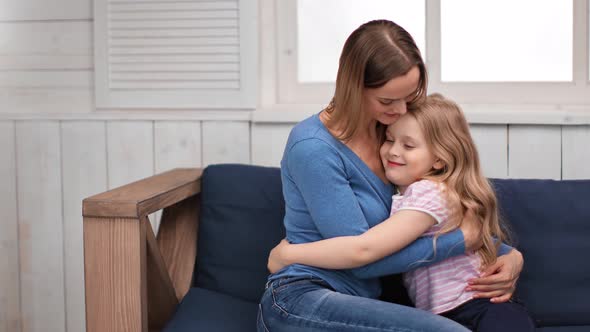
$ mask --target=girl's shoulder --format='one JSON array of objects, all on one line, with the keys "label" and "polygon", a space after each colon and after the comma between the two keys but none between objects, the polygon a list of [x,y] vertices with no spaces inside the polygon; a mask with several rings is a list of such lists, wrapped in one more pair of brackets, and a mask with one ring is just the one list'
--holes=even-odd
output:
[{"label": "girl's shoulder", "polygon": [[439,224],[447,220],[449,215],[446,200],[442,192],[441,183],[429,180],[420,180],[409,185],[402,199],[396,201],[395,197],[392,207],[392,211],[395,212],[401,210],[415,210],[427,213],[433,217],[436,221]]},{"label": "girl's shoulder", "polygon": [[439,182],[434,181],[427,179],[424,179],[417,181],[408,186],[406,193],[407,196],[414,195],[423,195],[427,193],[434,194],[441,194],[444,192],[445,188],[444,184]]}]

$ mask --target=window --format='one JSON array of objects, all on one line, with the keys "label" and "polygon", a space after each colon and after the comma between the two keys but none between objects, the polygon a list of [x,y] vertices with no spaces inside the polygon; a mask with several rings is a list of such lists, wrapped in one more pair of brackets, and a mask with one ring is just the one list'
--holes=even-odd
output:
[{"label": "window", "polygon": [[[423,55],[425,50],[425,40],[424,1],[386,0],[372,0],[369,7],[365,1],[351,0],[298,0],[297,5],[297,76],[298,82],[307,83],[330,82],[335,81],[340,53],[343,45],[350,32],[363,23],[378,18],[387,18],[394,21],[403,26],[411,33]],[[326,25],[326,21],[331,23]]]},{"label": "window", "polygon": [[590,56],[588,49],[590,42],[588,0],[438,0],[419,1],[413,0],[277,0],[278,48],[278,103],[326,104],[333,94],[335,76],[340,52],[346,37],[362,23],[372,19],[385,18],[400,24],[412,34],[423,53],[429,70],[429,92],[442,92],[462,103],[487,104],[550,104],[555,105],[590,104],[589,66]]},{"label": "window", "polygon": [[441,79],[445,82],[566,82],[572,81],[573,9],[573,1],[553,0],[521,0],[517,1],[505,0],[484,1],[462,0],[441,0]]}]

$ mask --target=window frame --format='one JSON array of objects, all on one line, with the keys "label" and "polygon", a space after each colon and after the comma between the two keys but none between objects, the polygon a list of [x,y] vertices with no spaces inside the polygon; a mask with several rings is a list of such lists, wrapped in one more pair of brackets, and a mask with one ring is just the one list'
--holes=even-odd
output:
[{"label": "window frame", "polygon": [[[438,92],[453,98],[463,104],[548,104],[557,109],[562,105],[590,105],[589,56],[589,0],[573,0],[573,19],[572,82],[441,82],[441,41],[440,36],[441,14],[441,0],[427,0],[425,4],[426,40],[426,64],[429,71],[429,92]],[[276,16],[277,36],[276,40],[277,62],[277,104],[326,104],[332,96],[335,87],[335,83],[297,83],[297,0],[276,0]]]}]

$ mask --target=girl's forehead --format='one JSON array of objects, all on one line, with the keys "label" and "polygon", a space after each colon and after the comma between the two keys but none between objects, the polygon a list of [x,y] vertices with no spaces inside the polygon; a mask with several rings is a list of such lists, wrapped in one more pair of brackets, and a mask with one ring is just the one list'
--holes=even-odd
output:
[{"label": "girl's forehead", "polygon": [[423,135],[422,131],[416,119],[412,116],[407,114],[407,113],[402,116],[394,123],[388,126],[386,131],[388,135],[394,136],[410,138],[415,139],[420,139]]},{"label": "girl's forehead", "polygon": [[413,116],[408,113],[406,113],[399,117],[399,118],[396,122],[388,126],[387,130],[388,132],[405,131],[415,131],[417,128],[419,131],[419,126],[417,121]]}]

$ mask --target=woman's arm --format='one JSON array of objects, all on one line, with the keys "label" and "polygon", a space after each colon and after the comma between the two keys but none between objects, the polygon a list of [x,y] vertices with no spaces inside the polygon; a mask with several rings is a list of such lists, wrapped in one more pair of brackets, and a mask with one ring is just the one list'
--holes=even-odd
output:
[{"label": "woman's arm", "polygon": [[[422,238],[416,245],[409,246],[413,249],[407,252],[411,255],[420,254],[422,258],[412,260],[413,264],[408,264],[409,256],[403,252],[398,255],[392,255],[412,242],[435,223],[434,215],[445,218],[435,212],[425,213],[424,207],[418,206],[411,193],[402,206],[408,210],[400,210],[385,221],[359,236],[338,237],[313,243],[290,245],[285,240],[270,252],[268,267],[271,272],[275,272],[287,265],[298,263],[324,268],[339,269],[358,267],[378,260],[390,254],[385,263],[378,263],[355,270],[353,273],[359,273],[361,278],[367,273],[382,273],[374,265],[389,264],[386,268],[393,273],[406,271],[413,268],[442,260],[452,255],[462,253],[455,248],[464,248],[456,245],[461,239],[461,232],[449,235],[444,235],[437,242],[437,255],[433,257],[432,237],[425,243]],[[479,247],[482,243],[479,239],[480,225],[468,212],[463,221],[461,227],[470,251]],[[440,213],[435,207],[443,205],[439,192],[422,190],[420,196],[420,202],[426,198],[429,203],[429,207]],[[419,210],[413,210],[412,206]]]},{"label": "woman's arm", "polygon": [[415,240],[437,222],[431,215],[424,212],[413,210],[401,210],[383,222],[377,225],[360,235],[339,237],[308,243],[288,245],[286,241],[274,249],[269,258],[269,268],[280,268],[281,264],[288,265],[298,263],[318,267],[332,269],[345,269],[359,267],[378,260],[403,248]]},{"label": "woman's arm", "polygon": [[[294,144],[286,153],[281,166],[286,175],[284,180],[291,182],[296,185],[294,189],[303,201],[322,239],[327,239],[340,236],[360,235],[369,230],[369,226],[359,204],[357,196],[350,186],[350,181],[340,156],[332,147],[318,139],[309,139]],[[352,270],[355,275],[360,278],[372,278],[407,271],[418,266],[435,263],[446,258],[459,255],[465,252],[465,245],[462,230],[457,230],[438,237],[435,248],[431,237],[420,238],[396,253],[374,263]],[[291,183],[283,183],[284,187],[288,190]],[[286,239],[291,240],[288,233]],[[285,195],[292,194],[288,191]]]},{"label": "woman's arm", "polygon": [[[395,255],[391,255],[381,260],[353,270],[352,271],[357,277],[365,278],[378,277],[376,273],[380,273],[383,269],[388,269],[391,274],[406,272],[416,268],[433,264],[454,256],[474,251],[481,247],[481,225],[471,213],[467,212],[464,216],[460,229],[438,237],[435,244],[432,237],[422,237],[412,243]],[[516,259],[507,259],[503,256],[498,260],[503,261],[512,269],[517,269],[518,263]],[[508,253],[514,251],[511,247],[501,243],[498,255],[506,255]],[[405,263],[408,257],[403,258],[405,254],[410,254],[414,256],[423,257],[409,265]],[[501,279],[506,280],[507,276],[502,276]]]},{"label": "woman's arm", "polygon": [[[318,231],[324,239],[340,236],[358,235],[367,231],[369,227],[355,194],[350,185],[349,179],[339,155],[332,147],[318,139],[307,139],[291,145],[285,153],[281,167],[288,172],[286,180],[292,182],[297,186],[293,190],[298,192],[314,222]],[[358,278],[370,278],[409,271],[414,268],[435,263],[444,259],[462,254],[473,245],[473,239],[478,237],[461,229],[438,237],[435,247],[432,237],[422,237],[396,253],[371,264],[351,270]]]},{"label": "woman's arm", "polygon": [[524,262],[522,254],[517,249],[513,249],[508,253],[497,258],[496,263],[486,267],[482,272],[479,278],[469,280],[469,285],[468,290],[476,291],[475,298],[490,298],[491,302],[497,303],[509,301],[515,290],[517,281],[522,270]]}]

